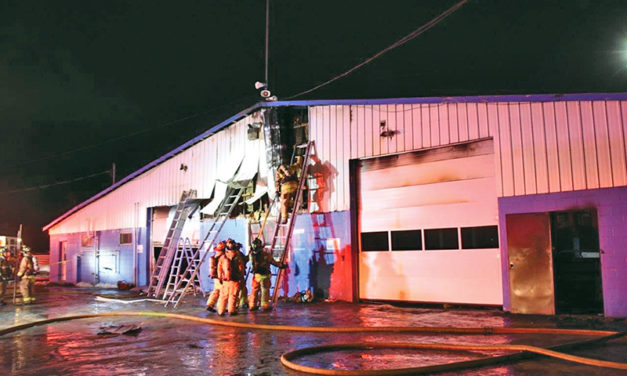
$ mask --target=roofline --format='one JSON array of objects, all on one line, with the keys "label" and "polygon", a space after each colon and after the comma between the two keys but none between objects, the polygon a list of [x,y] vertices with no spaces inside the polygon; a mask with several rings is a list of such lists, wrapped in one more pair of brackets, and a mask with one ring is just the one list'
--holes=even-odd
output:
[{"label": "roofline", "polygon": [[505,102],[543,102],[566,101],[618,100],[627,100],[627,92],[621,92],[617,93],[587,93],[565,94],[540,94],[518,95],[464,96],[434,97],[389,98],[377,99],[333,99],[311,100],[281,101],[267,102],[260,104],[264,107],[299,106],[343,105],[395,104],[446,103],[482,103]]},{"label": "roofline", "polygon": [[44,232],[84,207],[106,195],[131,180],[199,142],[214,133],[219,131],[253,111],[261,108],[291,106],[353,105],[399,104],[444,103],[481,103],[504,102],[534,102],[612,100],[627,100],[627,92],[621,93],[594,93],[507,95],[475,96],[391,98],[375,99],[331,99],[263,102],[259,102],[239,112],[185,143],[130,174],[116,183],[70,209],[42,228]]},{"label": "roofline", "polygon": [[93,202],[110,193],[119,187],[138,176],[169,159],[206,138],[212,134],[221,130],[233,122],[238,120],[256,109],[263,107],[263,103],[257,103],[232,116],[192,139],[151,162],[120,180],[116,183],[75,206],[43,227],[41,231],[46,231],[55,225],[86,206]]}]

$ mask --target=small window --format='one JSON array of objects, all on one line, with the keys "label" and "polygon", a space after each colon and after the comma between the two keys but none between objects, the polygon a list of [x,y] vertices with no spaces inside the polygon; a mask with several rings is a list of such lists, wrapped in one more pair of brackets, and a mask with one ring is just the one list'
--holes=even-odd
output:
[{"label": "small window", "polygon": [[125,244],[131,244],[132,242],[132,233],[120,233],[120,241],[119,243],[120,245]]},{"label": "small window", "polygon": [[422,250],[422,245],[421,230],[411,230],[407,231],[392,231],[391,235],[392,239],[392,251],[403,251]]},{"label": "small window", "polygon": [[379,232],[361,233],[361,241],[362,251],[389,251],[388,232],[387,231],[383,232]]},{"label": "small window", "polygon": [[482,226],[480,227],[473,227],[461,228],[462,249],[474,249],[495,248],[499,248],[498,231],[498,226]]},{"label": "small window", "polygon": [[459,249],[458,234],[458,228],[445,228],[443,229],[436,229],[424,230],[425,234],[425,250],[438,250],[455,249]]}]

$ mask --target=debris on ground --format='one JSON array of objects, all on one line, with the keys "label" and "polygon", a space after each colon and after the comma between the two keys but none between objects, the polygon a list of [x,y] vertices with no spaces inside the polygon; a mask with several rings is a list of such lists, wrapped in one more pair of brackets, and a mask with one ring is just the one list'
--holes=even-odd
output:
[{"label": "debris on ground", "polygon": [[120,325],[113,325],[101,326],[100,331],[96,334],[101,335],[120,335],[120,334],[124,335],[137,336],[142,330],[141,324],[124,324]]}]

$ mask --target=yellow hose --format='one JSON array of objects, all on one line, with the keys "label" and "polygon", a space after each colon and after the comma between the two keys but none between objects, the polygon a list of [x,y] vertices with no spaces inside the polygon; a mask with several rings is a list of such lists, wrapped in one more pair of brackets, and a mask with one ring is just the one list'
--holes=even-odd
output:
[{"label": "yellow hose", "polygon": [[[627,364],[580,357],[555,351],[555,349],[596,342],[624,336],[627,332],[570,329],[535,328],[493,328],[489,327],[471,328],[433,327],[311,327],[300,326],[256,324],[198,317],[189,315],[160,312],[126,312],[122,311],[65,316],[25,323],[0,330],[0,336],[28,328],[51,323],[81,319],[118,316],[126,317],[131,316],[171,318],[213,325],[258,330],[328,333],[369,332],[439,333],[468,334],[553,334],[594,336],[598,338],[555,346],[551,349],[525,345],[470,345],[403,343],[392,342],[386,343],[369,343],[365,342],[316,346],[301,349],[282,354],[281,363],[291,369],[302,372],[329,375],[390,375],[415,374],[482,366],[524,357],[528,353],[539,354],[573,362],[594,366],[627,370]],[[291,361],[300,356],[324,352],[351,349],[373,349],[375,348],[397,348],[460,351],[487,350],[503,350],[517,352],[512,354],[488,357],[475,360],[428,366],[398,369],[370,370],[344,370],[315,368],[297,364]]]}]

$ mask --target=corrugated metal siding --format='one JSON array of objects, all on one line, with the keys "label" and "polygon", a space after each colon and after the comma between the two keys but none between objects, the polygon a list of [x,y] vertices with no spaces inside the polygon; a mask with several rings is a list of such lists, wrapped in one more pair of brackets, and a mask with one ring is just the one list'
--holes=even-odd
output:
[{"label": "corrugated metal siding", "polygon": [[[627,101],[609,100],[587,101],[567,101],[525,102],[488,102],[340,105],[309,106],[310,138],[315,141],[318,157],[332,178],[333,185],[321,206],[312,205],[312,210],[326,209],[333,211],[349,209],[348,160],[418,150],[490,137],[494,137],[496,184],[499,197],[623,186],[627,185],[627,155],[626,151],[627,117]],[[382,130],[399,132],[391,137],[380,137]]]},{"label": "corrugated metal siding", "polygon": [[[211,136],[132,180],[105,196],[83,208],[50,229],[50,235],[57,234],[129,228],[146,223],[146,208],[155,206],[176,205],[183,190],[196,189],[199,197],[208,198],[212,193],[215,180],[220,175],[220,166],[226,166],[238,156],[243,156],[247,142],[247,124],[258,121],[261,113],[257,112],[242,119],[231,126]],[[187,171],[180,170],[182,164],[187,165]]]}]

